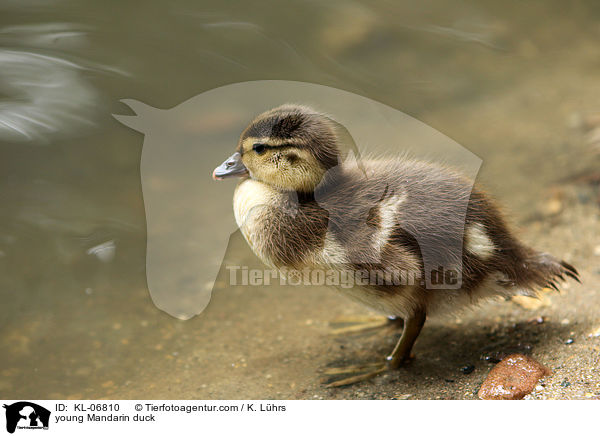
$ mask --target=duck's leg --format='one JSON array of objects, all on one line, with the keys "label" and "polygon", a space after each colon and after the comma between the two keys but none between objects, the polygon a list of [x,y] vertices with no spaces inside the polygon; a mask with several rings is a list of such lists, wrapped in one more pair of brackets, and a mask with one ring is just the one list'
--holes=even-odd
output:
[{"label": "duck's leg", "polygon": [[344,386],[352,384],[372,378],[390,369],[397,369],[404,362],[410,359],[410,354],[413,346],[417,338],[420,333],[426,319],[425,311],[419,310],[412,315],[404,320],[404,326],[402,334],[392,353],[386,358],[386,362],[356,366],[350,366],[343,368],[331,368],[325,371],[325,374],[331,375],[350,374],[357,374],[348,377],[330,382],[324,384],[327,388]]},{"label": "duck's leg", "polygon": [[410,359],[410,354],[413,346],[422,329],[426,319],[426,314],[424,310],[419,310],[405,320],[403,331],[401,336],[390,356],[386,358],[389,369],[396,369],[405,361]]}]

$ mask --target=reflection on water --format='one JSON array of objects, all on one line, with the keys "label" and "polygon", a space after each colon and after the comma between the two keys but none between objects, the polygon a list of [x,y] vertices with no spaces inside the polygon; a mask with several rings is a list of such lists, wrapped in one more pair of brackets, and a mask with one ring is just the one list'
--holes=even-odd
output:
[{"label": "reflection on water", "polygon": [[83,125],[93,125],[93,114],[97,97],[95,90],[80,78],[82,68],[77,64],[58,58],[40,54],[7,50],[2,50],[0,54],[0,62],[2,66],[2,92],[10,96],[0,106],[0,138],[7,141],[27,140],[39,142],[46,142],[54,135],[75,131]]},{"label": "reflection on water", "polygon": [[0,62],[2,69],[0,76],[0,92],[5,96],[0,105],[0,139],[7,141],[28,141],[38,144],[46,144],[53,140],[61,139],[74,133],[96,125],[98,114],[103,108],[101,94],[86,78],[86,72],[93,70],[102,71],[102,67],[94,66],[88,61],[70,60],[69,51],[85,50],[89,44],[87,37],[88,28],[65,23],[41,23],[0,27],[0,48]]},{"label": "reflection on water", "polygon": [[[548,1],[541,4],[433,1],[421,6],[412,2],[242,2],[224,3],[215,1],[121,2],[117,12],[101,1],[64,1],[4,2],[0,7],[0,200],[0,293],[3,303],[0,313],[0,397],[107,397],[135,382],[141,360],[160,371],[160,362],[181,361],[185,352],[194,354],[183,366],[202,366],[206,384],[225,376],[224,365],[249,346],[267,361],[269,344],[248,342],[227,316],[252,308],[257,333],[273,326],[272,312],[304,316],[275,299],[259,300],[267,290],[244,292],[223,287],[202,317],[182,323],[159,312],[150,302],[145,279],[146,225],[140,180],[141,136],[118,124],[110,114],[128,111],[118,100],[132,98],[160,108],[171,108],[197,94],[227,84],[252,80],[278,79],[312,82],[364,95],[421,119],[484,158],[482,177],[498,196],[508,201],[518,218],[527,217],[543,188],[580,162],[564,121],[575,112],[598,112],[597,85],[600,11],[593,3]],[[224,118],[252,118],[235,104],[224,105],[237,113],[214,112],[201,120],[190,120],[191,133],[195,126],[225,126]],[[209,215],[213,195],[231,196],[231,184],[198,193],[197,204],[179,207],[200,207]],[[234,147],[207,147],[200,158],[211,169]],[[307,311],[320,305],[307,291],[307,300],[286,296]],[[207,262],[218,263],[221,248],[207,244]],[[290,350],[302,348],[300,332],[285,341]],[[214,215],[215,230],[223,231],[231,219]],[[211,395],[236,395],[224,384]],[[295,374],[306,380],[311,374]]]}]

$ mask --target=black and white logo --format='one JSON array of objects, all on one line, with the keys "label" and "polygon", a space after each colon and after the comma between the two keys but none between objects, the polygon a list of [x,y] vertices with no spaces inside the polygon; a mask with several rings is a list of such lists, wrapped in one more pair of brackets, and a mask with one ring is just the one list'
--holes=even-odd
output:
[{"label": "black and white logo", "polygon": [[25,401],[21,401],[8,405],[2,405],[6,410],[6,430],[10,433],[14,433],[16,429],[48,429],[51,412],[45,408],[34,403]]}]

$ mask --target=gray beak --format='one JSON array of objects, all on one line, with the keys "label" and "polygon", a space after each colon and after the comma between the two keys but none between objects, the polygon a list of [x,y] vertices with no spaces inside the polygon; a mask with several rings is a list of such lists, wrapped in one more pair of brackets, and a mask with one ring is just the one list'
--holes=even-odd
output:
[{"label": "gray beak", "polygon": [[215,169],[212,176],[214,180],[221,180],[227,177],[237,176],[240,177],[244,175],[248,174],[248,170],[243,163],[239,152],[236,152]]}]

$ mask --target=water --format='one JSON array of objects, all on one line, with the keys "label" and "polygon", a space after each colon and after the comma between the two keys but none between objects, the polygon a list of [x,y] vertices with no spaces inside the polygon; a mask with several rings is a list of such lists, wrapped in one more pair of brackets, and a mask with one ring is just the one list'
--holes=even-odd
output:
[{"label": "water", "polygon": [[[516,222],[526,222],[550,185],[589,164],[581,137],[567,126],[572,115],[598,112],[600,10],[594,2],[545,2],[540,4],[432,1],[418,6],[412,2],[246,2],[186,1],[107,4],[101,1],[4,1],[0,6],[0,199],[0,293],[3,302],[0,311],[0,397],[24,398],[139,397],[303,397],[316,382],[315,367],[326,363],[332,342],[322,337],[328,318],[361,310],[323,289],[245,288],[220,285],[205,313],[185,323],[158,310],[149,298],[145,270],[146,226],[139,168],[143,136],[118,123],[111,114],[129,114],[119,99],[132,98],[159,108],[170,108],[202,92],[236,82],[271,79],[313,82],[363,95],[404,112],[442,132],[484,159],[480,178],[494,195],[508,204]],[[242,241],[234,240],[236,259],[258,265]],[[202,158],[217,165],[226,157],[222,149],[208,149]],[[198,201],[209,209],[214,191],[208,191]]]}]

